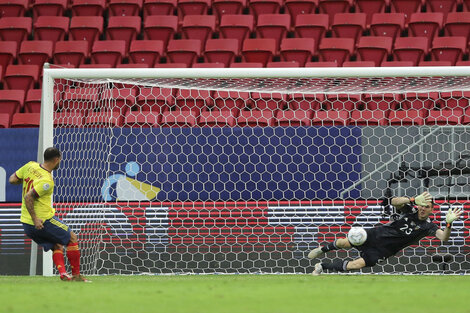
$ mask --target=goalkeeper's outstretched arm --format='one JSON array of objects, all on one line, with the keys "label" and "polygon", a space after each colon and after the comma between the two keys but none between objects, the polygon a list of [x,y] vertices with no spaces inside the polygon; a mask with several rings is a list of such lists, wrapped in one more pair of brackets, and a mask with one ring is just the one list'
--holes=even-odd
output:
[{"label": "goalkeeper's outstretched arm", "polygon": [[459,219],[463,211],[461,208],[456,208],[454,209],[449,209],[446,215],[446,227],[443,229],[438,229],[436,232],[436,237],[441,240],[443,241],[447,241],[450,237],[452,224],[455,220]]},{"label": "goalkeeper's outstretched arm", "polygon": [[391,204],[399,210],[405,205],[408,204],[412,204],[410,205],[416,204],[420,206],[425,206],[431,203],[432,201],[432,197],[430,193],[426,191],[421,194],[415,197],[416,198],[400,197],[396,197],[391,200]]}]

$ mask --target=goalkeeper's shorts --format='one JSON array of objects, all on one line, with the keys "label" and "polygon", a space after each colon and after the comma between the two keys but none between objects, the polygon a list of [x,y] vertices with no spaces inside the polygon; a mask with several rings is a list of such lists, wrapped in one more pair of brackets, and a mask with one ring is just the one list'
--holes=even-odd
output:
[{"label": "goalkeeper's shorts", "polygon": [[359,250],[361,256],[364,260],[367,267],[373,266],[379,263],[381,263],[394,254],[392,252],[382,248],[380,248],[381,244],[376,237],[374,228],[369,228],[371,229],[366,229],[367,233],[367,240],[363,245],[354,247]]},{"label": "goalkeeper's shorts", "polygon": [[43,229],[37,230],[34,225],[23,223],[23,227],[26,235],[39,245],[43,247],[44,251],[51,250],[55,244],[67,245],[69,243],[71,235],[70,234],[71,231],[69,227],[56,217],[51,218],[43,222]]}]

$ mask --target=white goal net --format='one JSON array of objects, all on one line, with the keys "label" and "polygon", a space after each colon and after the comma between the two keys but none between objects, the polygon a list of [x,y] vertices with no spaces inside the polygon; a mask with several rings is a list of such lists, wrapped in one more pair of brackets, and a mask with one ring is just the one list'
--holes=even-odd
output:
[{"label": "white goal net", "polygon": [[[442,227],[448,207],[464,207],[464,218],[454,223],[450,240],[443,244],[435,238],[427,237],[381,264],[362,271],[378,273],[468,273],[470,269],[469,251],[470,161],[470,71],[463,68],[359,68],[242,69],[45,69],[41,136],[43,146],[54,145],[63,150],[63,161],[55,176],[56,183],[54,201],[60,217],[79,235],[84,274],[195,273],[310,273],[315,263],[305,257],[311,249],[344,236],[352,226],[372,227],[390,221],[396,214],[388,202],[392,196],[414,196],[428,189],[438,203],[431,218]],[[355,249],[327,253],[328,258],[358,257]]]}]

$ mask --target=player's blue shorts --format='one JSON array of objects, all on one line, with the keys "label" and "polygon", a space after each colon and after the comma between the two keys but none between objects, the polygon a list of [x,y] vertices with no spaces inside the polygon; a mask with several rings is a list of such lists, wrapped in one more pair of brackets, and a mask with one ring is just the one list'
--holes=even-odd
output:
[{"label": "player's blue shorts", "polygon": [[56,216],[50,219],[43,222],[43,229],[40,230],[36,229],[34,225],[23,223],[24,230],[26,235],[39,245],[41,245],[45,251],[51,250],[55,244],[67,245],[69,243],[71,236],[70,232],[71,232],[70,228],[59,219]]}]

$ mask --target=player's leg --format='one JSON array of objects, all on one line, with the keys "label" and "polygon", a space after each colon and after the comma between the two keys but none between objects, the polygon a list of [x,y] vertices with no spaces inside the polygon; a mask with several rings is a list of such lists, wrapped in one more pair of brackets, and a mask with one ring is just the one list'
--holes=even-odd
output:
[{"label": "player's leg", "polygon": [[347,238],[341,238],[333,241],[324,246],[320,246],[314,249],[308,254],[308,258],[311,259],[317,258],[321,256],[325,253],[329,251],[340,249],[348,249],[352,247]]},{"label": "player's leg", "polygon": [[352,261],[344,260],[335,260],[331,262],[326,261],[326,262],[317,263],[314,270],[312,274],[315,275],[319,275],[325,270],[336,272],[343,272],[351,270],[357,270],[362,268],[366,266],[366,261],[361,257]]},{"label": "player's leg", "polygon": [[66,281],[70,281],[72,277],[66,272],[66,270],[64,262],[64,258],[63,245],[59,244],[55,244],[53,248],[53,257],[52,255],[54,265],[55,265],[59,273],[60,277],[61,280]]},{"label": "player's leg", "polygon": [[71,232],[70,240],[69,242],[66,249],[67,253],[67,257],[71,265],[72,271],[72,280],[74,281],[89,282],[84,276],[80,274],[80,252],[78,242],[78,238],[76,234],[72,231]]}]

